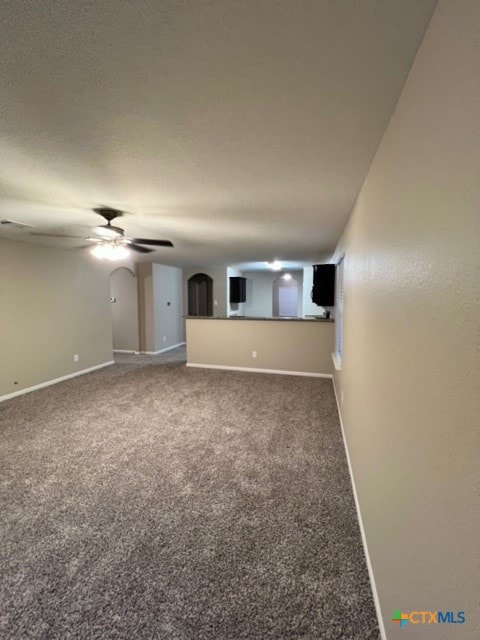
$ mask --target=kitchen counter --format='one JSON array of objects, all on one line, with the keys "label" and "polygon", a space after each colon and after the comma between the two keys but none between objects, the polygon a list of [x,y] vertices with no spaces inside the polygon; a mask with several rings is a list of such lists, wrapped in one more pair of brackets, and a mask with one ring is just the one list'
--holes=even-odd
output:
[{"label": "kitchen counter", "polygon": [[187,366],[193,367],[214,368],[323,377],[331,377],[333,365],[331,355],[334,350],[335,338],[335,325],[333,319],[317,318],[283,318],[240,316],[217,316],[211,317],[185,316],[186,330]]},{"label": "kitchen counter", "polygon": [[334,322],[333,318],[313,317],[265,317],[243,316],[237,316],[184,316],[185,319],[190,320],[231,320],[242,321],[240,320],[255,321],[279,321],[283,322],[287,321],[302,322]]}]

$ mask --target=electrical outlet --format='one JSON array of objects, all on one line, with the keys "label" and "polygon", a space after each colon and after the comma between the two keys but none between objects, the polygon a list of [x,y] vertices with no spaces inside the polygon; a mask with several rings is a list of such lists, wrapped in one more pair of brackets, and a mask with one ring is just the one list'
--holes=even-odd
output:
[{"label": "electrical outlet", "polygon": [[76,353],[73,357],[74,362],[78,362],[79,360],[79,355],[77,354]]},{"label": "electrical outlet", "polygon": [[252,351],[252,358],[257,358],[257,351]]},{"label": "electrical outlet", "polygon": [[217,306],[218,304],[217,300],[214,300],[214,306]]},{"label": "electrical outlet", "polygon": [[163,342],[167,341],[166,340],[166,336],[163,336]]}]

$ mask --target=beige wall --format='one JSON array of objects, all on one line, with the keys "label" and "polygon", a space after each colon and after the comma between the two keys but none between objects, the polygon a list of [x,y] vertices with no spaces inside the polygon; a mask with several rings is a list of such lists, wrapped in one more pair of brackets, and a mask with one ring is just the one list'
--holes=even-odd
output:
[{"label": "beige wall", "polygon": [[152,263],[137,263],[136,270],[138,286],[139,316],[139,337],[140,351],[155,352],[155,332],[154,311],[153,288],[153,273]]},{"label": "beige wall", "polygon": [[182,287],[182,269],[151,263],[137,264],[137,272],[139,291],[140,351],[156,352],[180,343],[184,341],[183,304]]},{"label": "beige wall", "polygon": [[[440,1],[337,250],[337,256],[345,251],[345,318],[343,367],[335,377],[336,392],[345,394],[341,409],[371,560],[388,638],[459,639],[478,637],[478,585],[479,531],[474,529],[479,510],[475,479],[478,475],[479,362],[477,345],[479,324],[478,293],[479,286],[478,135],[475,119],[478,105],[477,54],[474,36],[478,21],[478,3],[472,0]],[[425,625],[401,630],[389,620],[395,610],[466,610],[467,622],[463,625]]]},{"label": "beige wall", "polygon": [[245,315],[261,317],[273,317],[273,282],[278,277],[277,273],[270,272],[245,272],[243,276],[247,278],[246,288],[247,294],[244,306]]},{"label": "beige wall", "polygon": [[184,341],[183,303],[182,288],[182,270],[175,267],[153,264],[153,296],[154,318],[154,352],[163,349],[179,344]]},{"label": "beige wall", "polygon": [[[70,251],[0,239],[0,396],[8,394],[95,366],[112,360],[112,327],[108,270],[87,253],[78,251]],[[79,361],[74,363],[73,354],[79,354]]]},{"label": "beige wall", "polygon": [[[186,321],[187,335],[187,363],[228,366],[328,374],[332,372],[331,354],[333,349],[334,323],[297,321],[217,320],[198,320],[192,319]],[[257,358],[252,358],[252,351],[257,351]]]},{"label": "beige wall", "polygon": [[139,316],[137,282],[137,277],[129,268],[121,267],[114,270],[110,276],[110,294],[113,299],[111,304],[113,333],[113,350],[139,351]]}]

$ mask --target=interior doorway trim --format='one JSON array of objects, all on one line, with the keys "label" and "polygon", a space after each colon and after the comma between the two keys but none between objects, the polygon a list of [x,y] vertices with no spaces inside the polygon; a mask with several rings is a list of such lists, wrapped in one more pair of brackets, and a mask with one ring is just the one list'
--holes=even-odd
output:
[{"label": "interior doorway trim", "polygon": [[213,279],[208,275],[204,273],[197,273],[188,279],[187,289],[188,303],[188,316],[204,316],[209,317],[213,316]]}]

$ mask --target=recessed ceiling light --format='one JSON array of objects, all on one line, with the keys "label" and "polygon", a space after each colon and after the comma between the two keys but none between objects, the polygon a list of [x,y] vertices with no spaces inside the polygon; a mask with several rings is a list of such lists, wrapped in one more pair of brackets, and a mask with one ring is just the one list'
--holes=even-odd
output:
[{"label": "recessed ceiling light", "polygon": [[282,269],[282,265],[280,261],[279,261],[276,260],[271,263],[267,262],[266,263],[268,267],[269,268],[275,271],[278,271]]},{"label": "recessed ceiling light", "polygon": [[288,273],[285,274],[281,277],[286,280],[290,280],[292,279],[292,275]]}]

